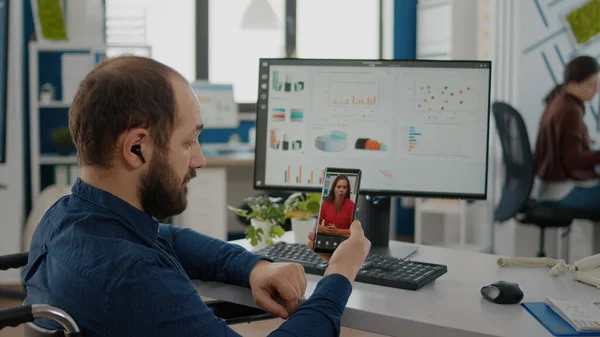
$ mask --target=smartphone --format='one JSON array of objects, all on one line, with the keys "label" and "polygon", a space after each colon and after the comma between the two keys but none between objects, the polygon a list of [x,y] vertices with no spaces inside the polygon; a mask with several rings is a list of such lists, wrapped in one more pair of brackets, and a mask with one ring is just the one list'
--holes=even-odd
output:
[{"label": "smartphone", "polygon": [[317,230],[315,231],[314,248],[314,252],[329,254],[333,253],[340,244],[350,236],[350,225],[354,221],[355,217],[362,173],[360,169],[340,168],[335,168],[327,167],[325,173],[321,197],[321,203],[317,223]]}]

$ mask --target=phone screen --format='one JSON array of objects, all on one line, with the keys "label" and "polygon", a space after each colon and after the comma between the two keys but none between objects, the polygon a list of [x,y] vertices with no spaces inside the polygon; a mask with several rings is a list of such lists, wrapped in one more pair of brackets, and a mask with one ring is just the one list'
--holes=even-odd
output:
[{"label": "phone screen", "polygon": [[332,253],[350,234],[350,225],[354,221],[361,176],[361,171],[353,169],[336,169],[328,168],[325,173],[325,177],[322,192],[320,209],[317,224],[317,229],[314,243],[314,247],[315,252]]}]

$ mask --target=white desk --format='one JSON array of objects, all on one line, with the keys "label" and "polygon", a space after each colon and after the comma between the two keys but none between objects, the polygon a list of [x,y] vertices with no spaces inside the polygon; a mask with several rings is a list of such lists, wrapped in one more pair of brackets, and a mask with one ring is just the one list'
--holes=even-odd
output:
[{"label": "white desk", "polygon": [[[489,302],[482,298],[479,292],[483,285],[502,280],[519,283],[524,291],[524,301],[543,301],[546,295],[551,295],[559,299],[569,299],[582,300],[600,297],[600,290],[586,284],[573,281],[568,273],[558,277],[550,276],[548,268],[498,267],[496,263],[498,256],[487,254],[468,252],[436,247],[418,245],[419,250],[412,256],[412,260],[444,264],[448,265],[448,272],[433,283],[417,291],[410,291],[355,282],[354,289],[344,313],[342,321],[343,326],[390,336],[453,336],[462,337],[479,336],[526,337],[552,336],[543,326],[520,305],[500,305]],[[199,295],[250,306],[255,306],[249,289],[241,287],[211,282],[196,281]],[[311,295],[320,277],[308,274],[307,298]],[[390,251],[399,246],[408,244],[390,240]],[[232,241],[246,248],[250,247],[246,240]],[[289,242],[294,239],[289,231],[282,239]]]}]

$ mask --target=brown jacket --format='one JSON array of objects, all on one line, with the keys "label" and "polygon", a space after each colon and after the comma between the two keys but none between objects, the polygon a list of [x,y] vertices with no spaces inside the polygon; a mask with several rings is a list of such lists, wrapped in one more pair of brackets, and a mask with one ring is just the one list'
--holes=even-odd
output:
[{"label": "brown jacket", "polygon": [[583,118],[585,110],[584,103],[578,98],[566,92],[561,92],[548,105],[542,116],[539,126],[537,141],[535,151],[535,162],[538,177],[546,181],[583,180],[593,179],[598,177],[594,170],[594,166],[600,163],[600,151],[590,151],[590,141],[588,131]]}]

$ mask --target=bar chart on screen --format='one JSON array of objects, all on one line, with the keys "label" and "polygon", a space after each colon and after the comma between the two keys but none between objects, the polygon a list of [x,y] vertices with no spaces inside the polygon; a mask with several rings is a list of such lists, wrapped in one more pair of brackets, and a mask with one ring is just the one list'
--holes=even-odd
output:
[{"label": "bar chart on screen", "polygon": [[329,102],[330,106],[367,107],[376,107],[378,103],[378,83],[375,81],[351,81],[331,80],[329,83]]},{"label": "bar chart on screen", "polygon": [[408,126],[408,131],[404,137],[406,137],[406,143],[400,141],[400,144],[405,144],[406,153],[410,156],[419,157],[423,159],[468,159],[469,153],[473,153],[472,148],[477,146],[477,144],[469,144],[469,135],[464,135],[464,127],[459,124],[437,123],[420,123],[422,124]]},{"label": "bar chart on screen", "polygon": [[302,77],[295,74],[288,73],[274,70],[271,75],[271,88],[274,92],[289,93],[299,93],[305,91],[305,81]]},{"label": "bar chart on screen", "polygon": [[298,184],[321,185],[325,178],[325,168],[320,168],[318,169],[312,166],[308,165],[299,165],[289,164],[284,166],[284,167],[280,174],[283,178],[283,182],[289,184]]}]

